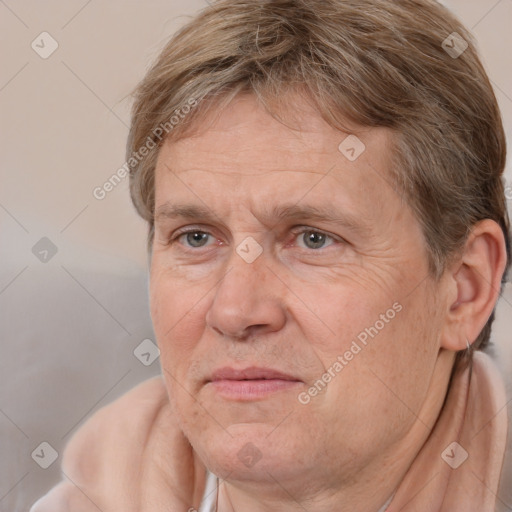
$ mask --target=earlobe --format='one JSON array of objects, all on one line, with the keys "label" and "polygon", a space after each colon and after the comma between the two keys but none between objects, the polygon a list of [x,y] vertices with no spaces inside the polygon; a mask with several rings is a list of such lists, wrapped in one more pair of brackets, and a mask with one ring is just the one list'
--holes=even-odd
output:
[{"label": "earlobe", "polygon": [[493,311],[501,290],[501,280],[505,269],[507,256],[504,235],[499,225],[491,220],[484,220],[474,226],[456,263],[452,265],[451,269],[446,269],[450,274],[449,284],[452,288],[452,295],[457,297],[449,299],[441,341],[441,346],[447,350],[458,351],[466,349],[468,341],[472,343],[476,339],[487,322]]}]

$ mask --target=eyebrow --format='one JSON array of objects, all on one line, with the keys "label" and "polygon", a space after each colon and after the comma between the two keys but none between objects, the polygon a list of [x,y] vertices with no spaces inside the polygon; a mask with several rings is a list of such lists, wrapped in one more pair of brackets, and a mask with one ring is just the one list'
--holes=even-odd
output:
[{"label": "eyebrow", "polygon": [[[293,204],[283,204],[274,207],[269,211],[263,213],[259,218],[267,225],[274,225],[281,221],[311,221],[324,222],[343,226],[351,231],[358,232],[370,231],[371,225],[364,217],[347,212],[339,212],[328,206],[320,206]],[[173,220],[176,219],[198,220],[211,222],[222,220],[211,210],[203,206],[187,204],[173,204],[167,201],[157,208],[154,217],[156,223],[165,219]]]}]

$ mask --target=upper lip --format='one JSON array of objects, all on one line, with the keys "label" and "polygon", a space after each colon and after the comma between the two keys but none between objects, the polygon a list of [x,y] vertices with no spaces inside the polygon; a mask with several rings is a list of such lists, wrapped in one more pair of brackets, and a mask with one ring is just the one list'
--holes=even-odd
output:
[{"label": "upper lip", "polygon": [[229,367],[224,367],[213,371],[210,381],[231,380],[266,380],[275,379],[293,381],[299,381],[296,377],[290,375],[274,369],[257,367],[250,367],[242,369],[237,369]]}]

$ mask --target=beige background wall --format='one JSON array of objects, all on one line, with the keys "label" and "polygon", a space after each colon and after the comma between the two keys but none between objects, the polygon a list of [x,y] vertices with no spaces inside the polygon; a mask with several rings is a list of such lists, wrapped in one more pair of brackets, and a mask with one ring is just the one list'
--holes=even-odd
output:
[{"label": "beige background wall", "polygon": [[[169,35],[205,4],[203,0],[153,0],[145,2],[130,0],[0,0],[0,118],[1,122],[0,243],[0,511],[22,511],[59,479],[60,456],[47,470],[39,466],[51,460],[52,451],[40,442],[48,442],[60,455],[67,440],[87,416],[140,381],[159,372],[158,361],[146,367],[132,353],[144,339],[154,339],[147,310],[145,229],[129,202],[126,180],[100,201],[93,197],[94,188],[102,185],[124,162],[124,148],[129,122],[129,94]],[[512,132],[512,0],[451,0],[446,2],[474,32],[500,101],[509,138]],[[500,304],[497,337],[501,363],[511,362],[512,293],[509,287]],[[32,42],[39,53],[49,52],[53,43],[42,31],[48,32],[59,47],[45,60],[30,46]],[[512,201],[512,166],[508,166],[509,195]],[[44,241],[33,251],[34,245],[45,236],[53,245]]]}]

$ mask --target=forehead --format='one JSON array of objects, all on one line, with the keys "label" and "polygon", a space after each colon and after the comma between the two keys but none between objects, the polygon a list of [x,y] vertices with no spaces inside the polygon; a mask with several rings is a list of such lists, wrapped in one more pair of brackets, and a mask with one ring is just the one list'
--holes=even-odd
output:
[{"label": "forehead", "polygon": [[326,123],[312,105],[299,96],[289,99],[286,114],[276,120],[251,94],[238,97],[222,110],[213,109],[197,124],[197,129],[178,140],[167,140],[161,148],[157,163],[155,197],[157,210],[162,203],[174,200],[181,202],[185,196],[210,208],[216,203],[231,207],[241,202],[256,204],[273,198],[277,201],[293,201],[305,200],[343,203],[354,210],[358,202],[375,209],[385,201],[400,201],[395,193],[390,171],[393,159],[393,141],[391,131],[381,128],[357,128],[357,135],[335,129]]}]

